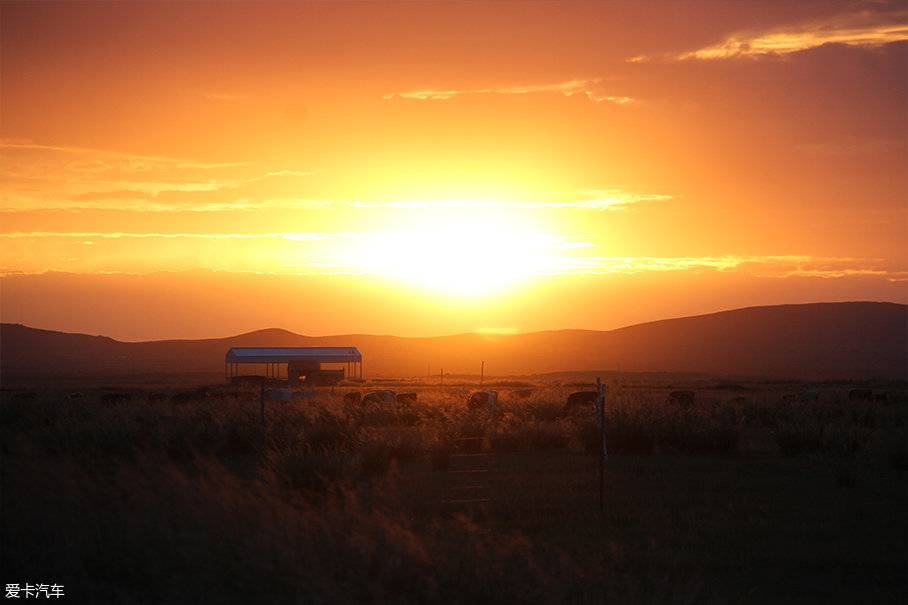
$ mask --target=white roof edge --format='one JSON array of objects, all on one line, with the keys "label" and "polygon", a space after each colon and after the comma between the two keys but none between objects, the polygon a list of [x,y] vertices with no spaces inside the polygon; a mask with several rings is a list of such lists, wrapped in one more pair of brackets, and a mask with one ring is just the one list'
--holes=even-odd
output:
[{"label": "white roof edge", "polygon": [[297,360],[313,360],[325,363],[339,363],[362,362],[362,355],[356,347],[231,347],[225,357],[227,363],[285,363]]}]

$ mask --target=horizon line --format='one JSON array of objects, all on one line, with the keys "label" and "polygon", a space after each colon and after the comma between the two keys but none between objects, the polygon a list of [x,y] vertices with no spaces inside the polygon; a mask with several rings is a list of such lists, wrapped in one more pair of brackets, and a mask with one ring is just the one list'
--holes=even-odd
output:
[{"label": "horizon line", "polygon": [[526,331],[512,331],[509,327],[498,332],[491,328],[477,328],[475,331],[421,336],[401,336],[393,334],[367,333],[342,333],[319,335],[302,334],[280,327],[267,327],[225,336],[189,337],[174,337],[145,340],[123,340],[103,334],[93,334],[82,332],[73,332],[37,327],[18,322],[0,321],[0,326],[18,326],[26,329],[77,336],[85,336],[95,338],[104,338],[125,344],[136,344],[181,341],[227,340],[270,331],[279,331],[302,338],[321,339],[353,337],[392,338],[408,340],[454,338],[468,336],[507,337],[562,332],[584,332],[607,333],[650,324],[711,316],[755,309],[765,309],[786,307],[859,304],[894,305],[908,308],[908,303],[879,300],[847,300],[843,301],[819,301],[795,303],[783,303],[737,307],[697,314],[676,316],[640,322],[606,330],[587,328],[561,328]]}]

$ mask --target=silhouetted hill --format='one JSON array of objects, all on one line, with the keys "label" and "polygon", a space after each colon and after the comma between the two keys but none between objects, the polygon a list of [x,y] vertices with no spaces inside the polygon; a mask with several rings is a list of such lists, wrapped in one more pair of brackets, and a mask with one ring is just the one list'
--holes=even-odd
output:
[{"label": "silhouetted hill", "polygon": [[364,376],[409,377],[440,373],[478,374],[483,361],[486,375],[506,376],[581,370],[637,372],[688,372],[810,379],[835,378],[906,378],[908,363],[908,306],[890,303],[856,302],[755,307],[647,323],[610,331],[562,330],[513,335],[469,334],[427,338],[362,335],[309,337],[278,329],[267,329],[226,338],[125,343],[105,337],[47,331],[14,324],[0,326],[0,374],[4,380],[34,380],[60,378],[102,379],[117,377],[151,378],[175,374],[202,375],[211,380],[224,375],[224,354],[233,346],[357,346],[364,356]]}]

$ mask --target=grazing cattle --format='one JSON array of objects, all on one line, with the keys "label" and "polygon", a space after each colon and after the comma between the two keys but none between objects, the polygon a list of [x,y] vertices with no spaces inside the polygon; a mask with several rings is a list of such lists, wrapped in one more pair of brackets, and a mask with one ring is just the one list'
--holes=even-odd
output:
[{"label": "grazing cattle", "polygon": [[523,389],[521,390],[517,390],[512,392],[512,397],[519,399],[526,399],[532,396],[534,390],[530,389]]},{"label": "grazing cattle", "polygon": [[315,397],[315,391],[306,389],[303,390],[295,391],[292,397],[294,401],[312,401]]},{"label": "grazing cattle", "polygon": [[413,392],[409,392],[405,393],[401,393],[396,395],[396,399],[397,403],[404,405],[411,405],[417,403],[417,393]]},{"label": "grazing cattle", "polygon": [[203,387],[197,389],[177,392],[172,394],[170,398],[171,403],[176,404],[198,403],[204,401],[209,395],[208,389]]},{"label": "grazing cattle", "polygon": [[596,391],[578,391],[570,394],[563,408],[563,415],[566,416],[586,409],[595,410],[598,394]]},{"label": "grazing cattle", "polygon": [[371,404],[381,407],[387,407],[394,408],[396,401],[396,396],[395,392],[387,390],[380,390],[367,393],[363,398],[361,403],[364,406]]},{"label": "grazing cattle", "polygon": [[887,392],[878,392],[873,394],[873,400],[875,401],[882,402],[886,402],[889,400],[889,396]]},{"label": "grazing cattle", "polygon": [[867,401],[872,400],[873,394],[871,389],[851,389],[848,396],[849,401]]},{"label": "grazing cattle", "polygon": [[81,401],[84,397],[83,393],[79,392],[68,393],[68,394],[64,395],[64,401]]},{"label": "grazing cattle", "polygon": [[107,393],[101,396],[101,402],[107,404],[115,404],[127,402],[131,401],[132,397],[130,393]]},{"label": "grazing cattle", "polygon": [[803,390],[798,393],[796,398],[798,402],[802,402],[817,401],[819,396],[818,391],[814,390]]},{"label": "grazing cattle", "polygon": [[148,403],[161,403],[167,400],[167,393],[163,391],[155,391],[148,393],[147,398]]},{"label": "grazing cattle", "polygon": [[264,390],[264,396],[266,400],[275,403],[289,403],[293,398],[293,392],[289,389],[276,388],[272,389]]},{"label": "grazing cattle", "polygon": [[359,405],[362,401],[362,394],[357,391],[352,391],[345,394],[343,400],[345,405],[350,406],[354,406]]},{"label": "grazing cattle", "polygon": [[487,406],[494,408],[498,400],[498,391],[486,390],[488,391],[478,391],[471,394],[467,401],[468,408],[473,410],[482,408]]},{"label": "grazing cattle", "polygon": [[678,390],[670,392],[667,399],[670,404],[676,405],[682,408],[688,408],[694,405],[695,395],[694,391],[684,390]]}]

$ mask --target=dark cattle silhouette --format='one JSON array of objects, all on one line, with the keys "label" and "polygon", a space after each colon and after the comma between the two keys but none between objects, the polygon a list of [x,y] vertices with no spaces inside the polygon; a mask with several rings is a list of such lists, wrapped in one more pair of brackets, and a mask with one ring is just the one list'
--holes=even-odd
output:
[{"label": "dark cattle silhouette", "polygon": [[512,392],[512,397],[519,399],[525,399],[530,397],[534,394],[532,389],[523,389],[517,390]]},{"label": "dark cattle silhouette", "polygon": [[132,397],[130,393],[108,393],[101,396],[101,401],[106,404],[114,404],[127,402],[131,401]]},{"label": "dark cattle silhouette", "polygon": [[289,389],[276,388],[274,389],[269,389],[264,391],[264,396],[267,401],[275,403],[289,403],[293,398],[293,392]]},{"label": "dark cattle silhouette", "polygon": [[595,410],[596,403],[598,395],[597,391],[578,391],[570,394],[563,408],[563,415],[569,415],[586,409]]},{"label": "dark cattle silhouette", "polygon": [[796,399],[800,402],[817,401],[819,396],[818,391],[814,390],[803,390],[798,393]]},{"label": "dark cattle silhouette", "polygon": [[871,389],[851,389],[849,393],[848,397],[850,401],[867,401],[872,400],[873,394]]},{"label": "dark cattle silhouette", "polygon": [[668,398],[668,402],[671,404],[680,406],[682,408],[689,408],[694,404],[695,394],[693,391],[685,390],[677,390],[669,393]]},{"label": "dark cattle silhouette", "polygon": [[394,408],[396,401],[396,396],[395,392],[387,390],[371,391],[365,395],[362,400],[362,406],[375,405],[381,407],[387,407]]},{"label": "dark cattle silhouette", "polygon": [[345,394],[343,400],[345,405],[359,405],[362,401],[362,394],[357,391],[352,391]]},{"label": "dark cattle silhouette", "polygon": [[497,391],[488,390],[486,391],[478,391],[471,394],[467,400],[467,404],[470,409],[479,409],[487,406],[494,407],[497,403],[498,399],[498,395]]},{"label": "dark cattle silhouette", "polygon": [[147,398],[148,403],[158,403],[163,402],[167,400],[167,394],[163,391],[155,391],[148,393]]},{"label": "dark cattle silhouette", "polygon": [[397,403],[404,405],[405,404],[411,405],[417,403],[417,393],[413,392],[408,392],[406,393],[401,393],[397,394],[396,399]]}]

